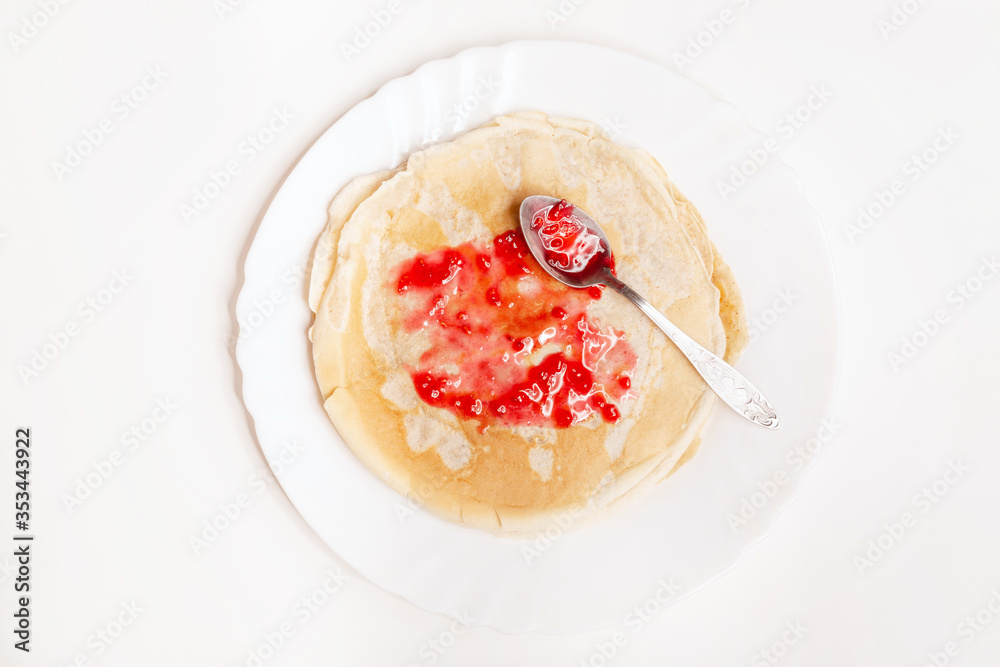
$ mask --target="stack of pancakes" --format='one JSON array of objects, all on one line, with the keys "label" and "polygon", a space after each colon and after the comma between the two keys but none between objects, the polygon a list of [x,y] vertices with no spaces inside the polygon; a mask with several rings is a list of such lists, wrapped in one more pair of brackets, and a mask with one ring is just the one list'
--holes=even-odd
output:
[{"label": "stack of pancakes", "polygon": [[701,430],[715,397],[686,359],[636,307],[609,290],[589,308],[587,316],[626,334],[639,360],[631,380],[635,400],[621,402],[617,424],[596,417],[564,429],[496,424],[482,432],[479,423],[421,401],[409,376],[430,343],[426,335],[402,331],[399,295],[393,278],[395,268],[418,253],[469,243],[487,246],[496,235],[519,227],[519,206],[526,196],[540,194],[566,199],[591,215],[607,232],[619,276],[695,340],[732,363],[746,344],[746,318],[735,278],[708,237],[703,220],[650,154],[616,145],[594,123],[531,112],[498,117],[452,141],[416,153],[400,168],[355,179],[340,191],[329,207],[329,220],[315,251],[308,299],[316,317],[311,331],[316,375],[329,417],[354,453],[393,488],[442,518],[477,528],[515,534],[542,531],[569,512],[576,526],[671,473],[695,452]]}]

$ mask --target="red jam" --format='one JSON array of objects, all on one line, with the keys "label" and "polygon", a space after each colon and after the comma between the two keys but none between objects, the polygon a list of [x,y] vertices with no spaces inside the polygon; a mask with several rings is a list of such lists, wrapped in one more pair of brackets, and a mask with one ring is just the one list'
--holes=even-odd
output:
[{"label": "red jam", "polygon": [[551,206],[535,212],[530,228],[536,232],[545,251],[545,260],[549,265],[566,273],[579,274],[587,274],[606,267],[614,272],[613,256],[607,251],[601,238],[582,223],[574,213],[575,207],[564,199]]},{"label": "red jam", "polygon": [[482,431],[492,424],[568,427],[596,415],[607,422],[616,423],[620,417],[617,402],[636,398],[629,381],[637,361],[624,333],[604,326],[587,316],[587,308],[602,296],[600,289],[574,290],[547,276],[531,255],[519,230],[498,235],[488,248],[467,244],[419,254],[395,268],[393,285],[401,301],[401,328],[409,334],[425,333],[430,344],[415,368],[409,369],[417,393],[426,404],[450,410],[459,417],[478,421]]}]

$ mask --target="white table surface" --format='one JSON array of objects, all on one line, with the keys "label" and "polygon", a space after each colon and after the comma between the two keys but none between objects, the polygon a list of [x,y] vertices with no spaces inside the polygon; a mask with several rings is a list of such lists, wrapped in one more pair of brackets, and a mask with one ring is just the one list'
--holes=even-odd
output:
[{"label": "white table surface", "polygon": [[[985,2],[739,0],[715,3],[572,0],[533,2],[185,0],[178,2],[15,0],[0,9],[0,267],[4,371],[0,375],[4,541],[13,536],[14,431],[32,428],[32,652],[13,649],[14,547],[0,549],[0,664],[21,665],[798,665],[995,665],[1000,663],[1000,440],[997,431],[1000,278],[992,279],[1000,242],[994,178],[999,177],[1000,8]],[[804,193],[823,219],[841,288],[844,360],[834,417],[838,425],[795,502],[736,567],[691,597],[642,621],[575,635],[508,635],[486,628],[466,629],[381,591],[359,577],[313,535],[266,470],[241,401],[232,347],[243,258],[267,202],[298,157],[335,119],[386,81],[467,47],[524,38],[584,41],[621,49],[683,72],[744,112],[752,125],[776,138],[780,157],[801,175]],[[200,213],[185,216],[181,208],[233,159],[241,168]],[[897,180],[900,195],[860,234],[848,226]],[[387,24],[356,54],[344,50],[374,13]],[[209,542],[191,543],[224,510],[236,517]],[[273,140],[258,150],[243,142],[267,126],[278,111]],[[89,136],[96,145],[77,163],[65,153]],[[922,169],[913,160],[939,138],[936,160]],[[699,34],[704,46],[689,63],[677,58]],[[783,118],[797,111],[804,120],[795,128]]]}]

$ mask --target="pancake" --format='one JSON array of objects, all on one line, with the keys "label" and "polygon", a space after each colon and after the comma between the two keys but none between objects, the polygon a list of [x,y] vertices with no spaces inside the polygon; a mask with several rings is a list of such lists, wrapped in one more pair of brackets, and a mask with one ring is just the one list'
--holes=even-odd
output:
[{"label": "pancake", "polygon": [[[414,154],[397,169],[358,178],[343,188],[330,205],[328,224],[316,244],[308,300],[316,318],[310,331],[317,379],[327,413],[351,450],[390,486],[441,518],[479,529],[514,534],[542,531],[558,522],[562,529],[594,519],[665,477],[693,455],[715,397],[683,355],[638,309],[610,289],[588,298],[536,270],[502,283],[508,308],[500,321],[472,324],[478,344],[442,349],[441,340],[462,342],[461,334],[419,322],[419,290],[410,291],[406,267],[425,266],[450,253],[454,282],[444,286],[453,303],[469,303],[473,321],[489,308],[472,309],[479,294],[467,286],[495,279],[497,267],[480,258],[519,225],[519,205],[526,196],[540,194],[566,199],[589,213],[605,229],[615,257],[617,275],[694,339],[732,364],[747,342],[746,319],[736,280],[707,235],[706,224],[651,155],[613,143],[594,123],[528,112],[499,117],[457,138]],[[511,340],[511,350],[498,357],[505,328],[517,325],[551,298],[575,309],[578,329],[605,342],[590,397],[568,427],[551,415],[516,418],[485,398],[480,408],[435,405],[417,379],[434,376],[452,388],[473,365],[491,377],[536,372],[547,355],[563,354],[543,335]],[[486,268],[474,276],[474,255]],[[493,391],[480,380],[478,392]],[[609,389],[612,377],[622,384]]]}]

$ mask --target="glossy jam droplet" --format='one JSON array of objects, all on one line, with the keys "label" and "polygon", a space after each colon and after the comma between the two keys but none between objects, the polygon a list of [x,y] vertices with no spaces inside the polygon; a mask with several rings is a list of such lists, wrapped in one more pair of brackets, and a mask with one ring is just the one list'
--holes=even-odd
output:
[{"label": "glossy jam droplet", "polygon": [[397,282],[397,291],[401,293],[413,288],[429,288],[442,286],[453,280],[461,269],[466,260],[461,254],[453,250],[448,250],[437,257],[430,259],[422,257],[413,262],[409,269],[400,276]]},{"label": "glossy jam droplet", "polygon": [[498,235],[488,248],[467,244],[417,255],[395,267],[392,284],[400,304],[400,327],[405,334],[425,333],[431,345],[409,371],[417,394],[426,404],[451,411],[462,419],[478,420],[481,431],[493,424],[512,426],[529,425],[565,428],[595,416],[611,424],[620,420],[619,402],[636,398],[626,381],[635,369],[636,357],[623,333],[589,318],[587,308],[601,297],[601,289],[581,290],[566,287],[544,272],[531,255],[519,229]]}]

